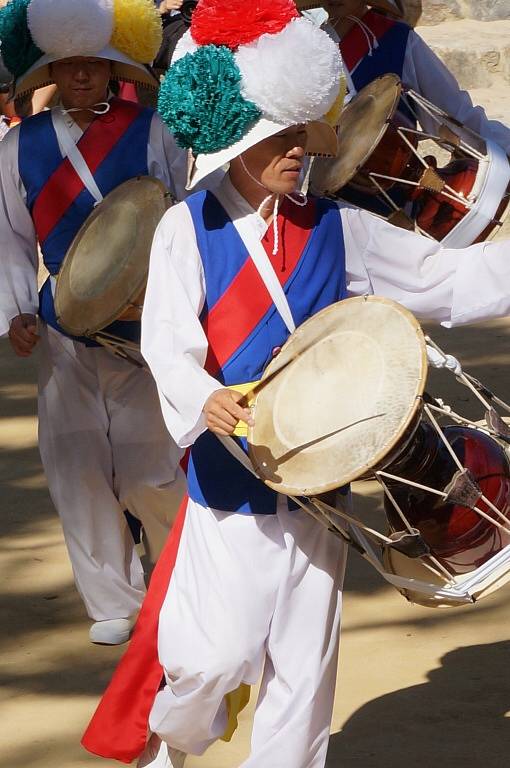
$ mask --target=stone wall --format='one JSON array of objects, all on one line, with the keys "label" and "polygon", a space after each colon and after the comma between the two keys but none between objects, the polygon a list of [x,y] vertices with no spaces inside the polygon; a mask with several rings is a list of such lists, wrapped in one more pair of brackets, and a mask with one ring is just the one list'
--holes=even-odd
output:
[{"label": "stone wall", "polygon": [[[434,25],[446,21],[452,21],[462,19],[471,19],[481,21],[494,21],[506,19],[510,19],[510,0],[422,0],[423,9],[419,24],[424,25]],[[415,0],[410,0],[411,6]]]}]

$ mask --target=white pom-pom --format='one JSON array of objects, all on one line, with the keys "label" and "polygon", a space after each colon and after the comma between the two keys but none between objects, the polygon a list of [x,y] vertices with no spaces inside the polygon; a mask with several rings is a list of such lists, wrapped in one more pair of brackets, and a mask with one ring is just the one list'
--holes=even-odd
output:
[{"label": "white pom-pom", "polygon": [[188,53],[193,54],[198,48],[198,46],[193,39],[191,35],[191,31],[189,29],[180,39],[177,44],[174,51],[171,62],[173,64],[183,57]]},{"label": "white pom-pom", "polygon": [[239,47],[235,57],[242,75],[242,95],[257,105],[266,116],[280,123],[299,124],[322,118],[328,112],[338,95],[343,66],[338,47],[326,33],[307,20],[301,18],[291,21],[279,34],[265,34],[252,43]]},{"label": "white pom-pom", "polygon": [[63,58],[72,56],[93,55],[107,46],[112,36],[114,23],[113,0],[31,0],[28,9],[28,25],[34,41],[44,53],[56,55]]}]

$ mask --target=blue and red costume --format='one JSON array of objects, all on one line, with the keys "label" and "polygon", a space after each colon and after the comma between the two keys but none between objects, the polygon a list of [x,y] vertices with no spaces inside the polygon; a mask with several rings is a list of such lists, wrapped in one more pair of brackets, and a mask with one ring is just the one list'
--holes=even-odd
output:
[{"label": "blue and red costume", "polygon": [[[287,340],[288,332],[230,218],[213,194],[209,192],[193,195],[186,201],[191,213],[206,279],[206,300],[201,319],[209,341],[206,369],[225,386],[243,384],[259,379],[274,353]],[[146,744],[148,716],[163,675],[157,652],[157,634],[159,614],[175,563],[187,504],[185,500],[153,575],[132,640],[83,738],[82,745],[95,754],[129,763],[140,754]],[[346,295],[345,261],[342,226],[336,203],[321,199],[309,201],[306,207],[299,208],[285,201],[278,218],[280,248],[277,257],[273,256],[273,229],[269,229],[262,242],[285,291],[296,325]],[[275,513],[277,495],[249,473],[224,449],[213,435],[206,432],[195,443],[191,451],[188,478],[190,497],[200,504],[246,514]],[[221,487],[221,503],[214,494]]]},{"label": "blue and red costume", "polygon": [[[75,236],[94,208],[95,201],[78,176],[67,158],[63,160],[50,110],[21,123],[19,143],[19,172],[27,197],[27,205],[32,217],[46,268],[52,277],[57,275],[67,252]],[[119,99],[112,99],[107,115],[96,117],[79,141],[77,145],[88,165],[101,192],[104,197],[122,183],[139,175],[148,175],[147,150],[153,111]],[[40,292],[39,314],[45,322],[60,332],[65,333],[56,318],[50,279],[48,277]],[[132,340],[140,339],[140,326],[139,322],[117,322],[108,327],[110,332]],[[79,338],[84,344],[95,345],[89,339]]]}]

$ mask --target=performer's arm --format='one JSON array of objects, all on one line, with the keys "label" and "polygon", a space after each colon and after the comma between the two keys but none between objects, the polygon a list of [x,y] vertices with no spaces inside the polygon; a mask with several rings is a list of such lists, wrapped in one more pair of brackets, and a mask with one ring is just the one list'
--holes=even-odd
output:
[{"label": "performer's arm", "polygon": [[367,212],[350,208],[342,208],[341,212],[344,232],[348,289],[351,295],[372,294],[386,296],[405,305],[420,318],[439,321],[447,327],[510,315],[510,242],[483,243],[463,249],[449,249],[430,239],[395,227]]},{"label": "performer's arm", "polygon": [[187,193],[185,189],[187,178],[187,152],[178,146],[173,136],[165,126],[158,114],[154,114],[151,126],[148,153],[148,174],[162,180],[177,200],[183,200]]},{"label": "performer's arm", "polygon": [[38,252],[34,225],[26,204],[26,196],[18,170],[18,151],[19,129],[13,128],[0,144],[0,337],[8,332],[11,321],[20,314],[35,315],[38,309],[37,274],[38,270]]},{"label": "performer's arm", "polygon": [[[418,34],[412,30],[409,36],[402,78],[403,82],[483,137],[495,141],[510,155],[510,129],[500,122],[488,119],[482,106],[474,106],[470,96],[466,91],[462,90],[454,76]],[[422,117],[421,122],[426,123],[426,119]],[[424,129],[432,127],[425,124]]]},{"label": "performer's arm", "polygon": [[180,447],[190,446],[206,428],[206,418],[203,411],[206,402],[213,392],[221,388],[221,384],[203,370],[209,346],[199,318],[204,302],[204,276],[189,209],[184,203],[169,210],[161,222],[156,233],[151,254],[149,276],[143,311],[141,348],[157,384],[162,410],[167,428]]}]

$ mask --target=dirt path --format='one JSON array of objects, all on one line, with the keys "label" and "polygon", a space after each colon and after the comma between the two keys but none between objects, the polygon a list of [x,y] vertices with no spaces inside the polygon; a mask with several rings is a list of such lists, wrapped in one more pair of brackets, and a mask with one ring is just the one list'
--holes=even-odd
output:
[{"label": "dirt path", "polygon": [[[353,554],[349,564],[339,682],[328,768],[433,768],[505,768],[510,750],[510,673],[509,588],[504,588],[474,608],[436,611],[410,606]],[[87,640],[88,623],[74,588],[59,525],[47,492],[36,446],[35,363],[15,359],[0,341],[0,467],[3,535],[0,552],[1,603],[4,631],[1,641],[0,764],[3,768],[77,768],[111,764],[91,757],[81,750],[78,739],[122,651],[93,646]],[[441,341],[448,335],[448,351],[459,355],[467,368],[503,395],[508,394],[510,323],[496,322],[475,328],[433,333]],[[189,760],[189,768],[235,768],[248,750],[251,710],[246,711],[234,742],[216,746],[204,758]],[[474,412],[462,389],[453,388],[445,374],[434,375],[433,391],[465,411]],[[372,485],[364,485],[364,507],[377,518],[379,501]]]}]

